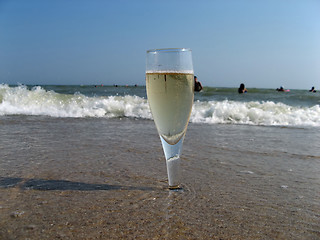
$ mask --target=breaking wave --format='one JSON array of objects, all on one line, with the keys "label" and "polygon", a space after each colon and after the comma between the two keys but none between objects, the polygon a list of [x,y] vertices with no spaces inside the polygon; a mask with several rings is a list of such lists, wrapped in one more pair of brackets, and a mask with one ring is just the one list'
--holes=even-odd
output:
[{"label": "breaking wave", "polygon": [[[74,118],[93,117],[115,118],[124,117],[144,119],[153,119],[146,98],[134,95],[114,96],[86,96],[78,92],[71,94],[66,94],[58,93],[52,90],[48,91],[39,86],[29,89],[25,86],[19,86],[13,87],[3,84],[0,87],[0,116],[11,115],[34,115],[56,117],[70,117]],[[298,106],[291,106],[280,102],[266,101],[257,101],[243,102],[230,100],[214,101],[202,101],[198,100],[194,102],[190,121],[194,123],[215,124],[242,124],[255,125],[278,126],[320,126],[320,108],[318,104],[310,107]]]}]

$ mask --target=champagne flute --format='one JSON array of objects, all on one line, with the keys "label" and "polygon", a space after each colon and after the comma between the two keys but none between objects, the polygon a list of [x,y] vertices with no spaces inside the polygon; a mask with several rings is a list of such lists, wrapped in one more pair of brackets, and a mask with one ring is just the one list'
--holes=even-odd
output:
[{"label": "champagne flute", "polygon": [[148,101],[155,124],[161,140],[165,156],[168,176],[169,189],[175,189],[180,188],[180,158],[183,142],[190,116],[193,103],[194,93],[194,76],[192,60],[191,49],[181,48],[171,48],[167,49],[155,49],[147,51],[146,70],[146,85]]}]

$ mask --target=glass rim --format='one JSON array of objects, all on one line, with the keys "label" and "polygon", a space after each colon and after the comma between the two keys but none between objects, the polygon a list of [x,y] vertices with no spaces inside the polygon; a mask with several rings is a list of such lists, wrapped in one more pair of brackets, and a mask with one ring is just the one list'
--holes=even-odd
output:
[{"label": "glass rim", "polygon": [[193,51],[189,48],[162,48],[158,49],[153,49],[147,50],[147,53],[158,52],[184,52],[191,51],[189,52]]}]

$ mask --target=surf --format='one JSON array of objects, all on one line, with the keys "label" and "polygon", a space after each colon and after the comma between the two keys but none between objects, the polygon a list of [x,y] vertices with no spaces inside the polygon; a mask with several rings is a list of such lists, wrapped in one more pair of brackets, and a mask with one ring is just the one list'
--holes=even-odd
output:
[{"label": "surf", "polygon": [[[11,86],[4,84],[0,84],[0,116],[15,115],[22,115],[43,116],[65,118],[83,118],[87,117],[106,118],[132,118],[153,120],[149,107],[147,99],[142,90],[144,88],[119,88],[107,87],[99,89],[99,95],[94,94],[94,88],[90,87],[76,86],[60,87],[50,87],[49,91],[42,86],[38,86],[28,87],[23,85],[15,86]],[[250,99],[245,101],[236,94],[233,94],[234,98],[228,97],[231,93],[220,95],[218,100],[214,97],[209,97],[197,98],[193,104],[190,122],[197,124],[237,124],[271,126],[301,126],[320,127],[320,108],[318,103],[307,107],[306,104],[291,104],[274,100],[265,100],[266,97],[259,100],[259,97]],[[307,96],[299,95],[305,98],[318,98],[315,96]],[[123,90],[124,94],[119,93]]]},{"label": "surf", "polygon": [[47,91],[39,86],[29,89],[25,86],[10,87],[7,85],[0,85],[0,115],[40,115],[54,117],[73,117],[77,118],[86,117],[104,117],[108,118],[123,117],[151,118],[151,114],[146,99],[139,97],[130,95],[122,96],[103,96],[89,97],[77,92],[73,94],[61,94],[54,91]]},{"label": "surf", "polygon": [[312,107],[304,107],[292,106],[282,103],[276,103],[272,101],[260,102],[256,101],[246,102],[241,102],[226,100],[222,101],[205,101],[207,102],[197,101],[194,104],[194,111],[192,111],[191,122],[197,123],[220,124],[240,124],[253,125],[276,126],[320,126],[320,108],[318,104]]}]

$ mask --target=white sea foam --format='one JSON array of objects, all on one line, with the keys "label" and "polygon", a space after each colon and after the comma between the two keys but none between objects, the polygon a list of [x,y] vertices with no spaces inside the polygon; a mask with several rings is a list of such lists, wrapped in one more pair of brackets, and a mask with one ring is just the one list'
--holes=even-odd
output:
[{"label": "white sea foam", "polygon": [[[103,117],[107,118],[124,117],[128,117],[146,119],[153,119],[146,98],[131,95],[117,96],[103,96],[89,97],[79,93],[71,94],[60,94],[53,91],[47,91],[40,87],[34,87],[31,90],[24,86],[11,87],[3,84],[0,87],[0,115],[41,115],[55,117]],[[318,104],[311,107],[290,106],[282,103],[276,103],[271,101],[261,102],[256,101],[244,102],[226,100],[222,101],[195,101],[192,110],[190,121],[194,123],[217,124],[238,124],[276,126],[320,126],[320,108]]]},{"label": "white sea foam", "polygon": [[225,100],[223,101],[209,101],[205,102],[197,101],[195,102],[191,117],[191,121],[197,123],[219,123],[240,124],[261,125],[298,126],[320,126],[320,108],[318,104],[312,107],[295,107],[280,103],[276,103],[271,101],[263,102],[241,102]]},{"label": "white sea foam", "polygon": [[74,95],[59,94],[53,91],[46,91],[40,87],[35,87],[29,91],[25,86],[22,86],[11,88],[6,85],[0,85],[0,115],[42,115],[56,117],[105,117],[109,118],[118,117],[124,117],[147,118],[151,119],[151,115],[148,104],[146,99],[135,96],[125,95],[127,96],[93,97],[88,97],[76,92]]},{"label": "white sea foam", "polygon": [[244,171],[240,171],[240,173],[250,174],[254,174],[254,172],[247,170],[242,170]]}]

